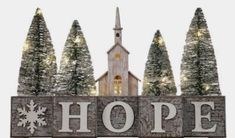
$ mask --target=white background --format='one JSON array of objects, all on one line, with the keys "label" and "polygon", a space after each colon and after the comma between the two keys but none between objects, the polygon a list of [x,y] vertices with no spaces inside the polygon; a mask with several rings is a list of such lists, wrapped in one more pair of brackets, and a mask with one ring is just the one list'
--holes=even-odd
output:
[{"label": "white background", "polygon": [[[153,36],[157,29],[160,29],[167,46],[169,57],[170,58],[178,90],[177,94],[180,95],[179,79],[181,59],[187,31],[195,10],[198,6],[202,8],[206,17],[213,43],[215,51],[218,67],[219,78],[222,94],[226,96],[226,104],[227,138],[235,138],[235,131],[233,131],[235,120],[235,101],[235,89],[233,88],[235,75],[235,44],[235,3],[231,0],[92,0],[0,0],[0,84],[1,92],[0,108],[1,112],[0,117],[0,137],[5,138],[10,137],[10,96],[17,96],[17,82],[22,52],[23,43],[25,39],[35,11],[37,7],[41,8],[52,38],[57,58],[57,64],[59,62],[66,38],[74,19],[78,19],[87,41],[92,58],[96,79],[107,70],[107,50],[114,44],[113,39],[113,31],[116,5],[120,7],[121,23],[123,28],[123,45],[130,51],[129,60],[129,67],[132,72],[142,80],[143,76],[144,68],[148,52]],[[141,91],[142,85],[142,81],[139,86]]]}]

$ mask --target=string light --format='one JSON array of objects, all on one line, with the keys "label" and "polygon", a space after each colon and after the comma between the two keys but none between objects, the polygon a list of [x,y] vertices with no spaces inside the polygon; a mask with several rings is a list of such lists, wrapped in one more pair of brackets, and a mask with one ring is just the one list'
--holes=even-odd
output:
[{"label": "string light", "polygon": [[159,44],[159,46],[163,46],[164,41],[162,37],[156,37],[158,38],[154,38],[154,42],[155,44]]},{"label": "string light", "polygon": [[97,95],[97,92],[95,88],[93,87],[90,92],[92,96],[93,95]]},{"label": "string light", "polygon": [[166,81],[167,83],[168,78],[167,77],[163,77],[161,81],[165,83]]},{"label": "string light", "polygon": [[197,33],[198,38],[199,37],[203,35],[202,34],[199,30]]},{"label": "string light", "polygon": [[69,60],[70,59],[66,56],[64,56],[64,63],[67,64],[68,64]]},{"label": "string light", "polygon": [[148,85],[150,85],[150,83],[148,82],[145,83]]},{"label": "string light", "polygon": [[144,77],[144,82],[146,85],[150,85],[149,81],[148,81],[147,77]]},{"label": "string light", "polygon": [[49,66],[55,59],[55,57],[53,56],[48,56],[45,61]]},{"label": "string light", "polygon": [[76,63],[76,61],[74,61],[71,63],[75,65]]},{"label": "string light", "polygon": [[80,43],[80,41],[81,41],[79,36],[76,36],[75,40],[74,38],[74,43]]},{"label": "string light", "polygon": [[80,38],[80,42],[81,46],[85,44],[85,39],[82,35]]},{"label": "string light", "polygon": [[164,42],[162,37],[159,37],[158,42],[160,45],[160,46],[164,46],[163,45]]},{"label": "string light", "polygon": [[187,77],[183,77],[183,81],[187,81],[189,79]]},{"label": "string light", "polygon": [[162,82],[161,85],[166,85],[170,83],[171,83],[171,82],[167,76],[166,76],[162,78],[161,81]]},{"label": "string light", "polygon": [[210,89],[210,85],[206,84],[204,84],[204,88],[206,92],[207,91]]},{"label": "string light", "polygon": [[24,43],[23,50],[25,52],[29,50],[29,45],[27,41]]},{"label": "string light", "polygon": [[51,62],[50,57],[48,57],[45,62],[47,62],[45,63],[49,65]]},{"label": "string light", "polygon": [[201,37],[202,36],[204,31],[206,30],[203,29],[199,29],[196,34],[198,36],[196,37]]},{"label": "string light", "polygon": [[184,75],[185,74],[181,75],[181,80],[183,81],[187,81],[189,79]]},{"label": "string light", "polygon": [[42,13],[41,9],[37,9],[36,14],[38,15],[42,15]]}]

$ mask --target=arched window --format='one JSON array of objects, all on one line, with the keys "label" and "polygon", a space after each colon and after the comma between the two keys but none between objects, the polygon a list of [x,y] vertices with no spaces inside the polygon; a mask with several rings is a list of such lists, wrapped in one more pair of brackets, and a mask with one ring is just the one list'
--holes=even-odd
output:
[{"label": "arched window", "polygon": [[121,76],[118,75],[114,77],[113,86],[115,95],[116,94],[117,95],[121,95],[122,89],[122,80]]}]

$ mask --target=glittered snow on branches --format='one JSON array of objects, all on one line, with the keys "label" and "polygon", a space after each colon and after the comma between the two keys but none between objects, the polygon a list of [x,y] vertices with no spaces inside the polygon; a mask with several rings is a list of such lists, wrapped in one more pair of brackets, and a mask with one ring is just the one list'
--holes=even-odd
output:
[{"label": "glittered snow on branches", "polygon": [[144,78],[143,87],[143,91],[142,95],[146,95],[150,96],[150,95],[154,96],[167,95],[175,95],[176,93],[176,89],[173,75],[169,59],[166,48],[165,43],[161,35],[160,31],[157,31],[154,36],[148,55],[148,58],[145,67]]},{"label": "glittered snow on branches", "polygon": [[198,8],[196,11],[191,23],[186,39],[186,45],[184,46],[184,50],[181,67],[181,90],[183,95],[219,95],[221,94],[219,86],[218,76],[217,69],[216,60],[213,47],[205,18],[201,8]]}]

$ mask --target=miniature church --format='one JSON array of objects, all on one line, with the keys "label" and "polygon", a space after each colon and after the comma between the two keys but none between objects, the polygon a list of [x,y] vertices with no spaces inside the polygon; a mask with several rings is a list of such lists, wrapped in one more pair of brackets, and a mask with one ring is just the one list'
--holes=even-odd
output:
[{"label": "miniature church", "polygon": [[116,18],[114,30],[114,46],[113,46],[107,51],[108,57],[108,71],[107,71],[100,77],[95,81],[98,82],[99,94],[99,96],[137,96],[138,94],[138,83],[139,79],[132,73],[129,71],[128,64],[128,59],[129,53],[127,49],[122,45],[122,29],[120,19],[119,8],[117,8],[116,11]]}]

